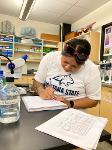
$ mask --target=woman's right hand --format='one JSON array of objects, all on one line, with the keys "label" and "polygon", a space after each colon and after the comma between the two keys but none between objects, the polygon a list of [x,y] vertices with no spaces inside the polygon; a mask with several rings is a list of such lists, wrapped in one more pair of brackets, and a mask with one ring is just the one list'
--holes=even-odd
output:
[{"label": "woman's right hand", "polygon": [[43,99],[49,100],[47,99],[51,100],[50,99],[52,100],[54,97],[54,89],[51,87],[45,87],[47,88],[43,89],[39,92],[39,96]]}]

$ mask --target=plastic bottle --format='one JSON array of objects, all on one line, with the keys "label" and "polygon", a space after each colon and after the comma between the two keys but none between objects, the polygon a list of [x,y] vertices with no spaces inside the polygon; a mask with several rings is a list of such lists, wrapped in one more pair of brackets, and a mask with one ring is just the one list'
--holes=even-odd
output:
[{"label": "plastic bottle", "polygon": [[6,84],[0,91],[0,113],[1,111],[0,116],[0,122],[3,123],[12,123],[18,121],[18,120],[20,116],[20,95],[17,88],[14,84],[14,78],[12,77],[6,77]]},{"label": "plastic bottle", "polygon": [[[4,81],[3,81],[3,70],[0,70],[0,99],[1,99],[1,96],[2,94],[1,93],[2,93],[2,88],[4,87]],[[1,103],[0,103],[0,117],[3,111],[2,107],[1,107]],[[2,122],[0,121],[0,122]],[[0,101],[1,102],[1,101]]]},{"label": "plastic bottle", "polygon": [[0,58],[0,70],[1,68],[1,56]]},{"label": "plastic bottle", "polygon": [[4,84],[3,77],[3,70],[0,70],[0,91],[2,89]]}]

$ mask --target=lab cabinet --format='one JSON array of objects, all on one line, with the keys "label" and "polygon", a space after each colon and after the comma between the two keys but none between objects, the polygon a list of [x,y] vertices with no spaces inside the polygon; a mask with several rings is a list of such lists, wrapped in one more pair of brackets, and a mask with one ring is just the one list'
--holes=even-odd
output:
[{"label": "lab cabinet", "polygon": [[108,119],[108,122],[105,128],[108,132],[112,134],[112,87],[106,87],[102,86],[102,97],[100,109],[100,116],[105,117]]},{"label": "lab cabinet", "polygon": [[93,115],[98,116],[100,116],[100,104],[101,106],[100,101],[97,105],[97,106],[90,108],[86,109],[85,112],[86,112]]},{"label": "lab cabinet", "polygon": [[99,104],[95,107],[87,109],[86,112],[91,114],[94,115],[104,117],[108,119],[107,126],[106,124],[105,130],[106,130],[110,133],[112,134],[112,87],[106,87],[102,86],[101,93],[101,100]]}]

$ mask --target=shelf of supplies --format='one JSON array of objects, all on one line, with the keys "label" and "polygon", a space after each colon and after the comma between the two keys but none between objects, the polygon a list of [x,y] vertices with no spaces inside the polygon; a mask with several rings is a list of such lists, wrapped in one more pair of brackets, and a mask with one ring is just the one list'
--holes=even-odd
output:
[{"label": "shelf of supplies", "polygon": [[22,53],[31,53],[38,54],[42,54],[44,52],[37,52],[25,50],[17,50],[19,51],[15,51],[15,53],[19,53],[17,52]]},{"label": "shelf of supplies", "polygon": [[[9,47],[6,45],[10,45],[13,46],[8,48],[12,48],[13,55],[14,56],[9,59],[14,60],[21,57],[22,55],[27,54],[28,56],[27,62],[38,62],[36,63],[40,62],[42,58],[46,53],[43,52],[43,49],[47,51],[48,50],[47,54],[49,51],[49,50],[53,51],[58,50],[58,45],[59,41],[50,40],[44,39],[39,39],[35,37],[29,37],[23,36],[19,37],[14,35],[6,35],[0,34],[4,37],[3,38],[7,37],[5,38],[9,37],[10,41],[6,41],[3,39],[1,39],[0,44],[4,46],[5,44],[5,47]],[[8,61],[7,60],[3,58],[2,60],[4,61]],[[10,50],[12,49],[8,49],[6,50]],[[5,50],[5,49],[6,48],[2,49]]]},{"label": "shelf of supplies", "polygon": [[53,48],[57,49],[58,47],[51,45],[43,45],[43,47],[49,48]]},{"label": "shelf of supplies", "polygon": [[41,47],[43,45],[32,44],[34,43],[24,43],[14,42],[15,45],[19,45],[32,46]]},{"label": "shelf of supplies", "polygon": [[59,43],[59,41],[49,40],[47,40],[43,39],[43,42],[46,43],[55,43],[53,44]]},{"label": "shelf of supplies", "polygon": [[0,35],[5,36],[10,36],[8,37],[13,36],[11,37],[15,36],[12,34],[6,33],[8,34],[0,33]]},{"label": "shelf of supplies", "polygon": [[57,46],[59,42],[59,41],[46,40],[43,40],[43,47],[54,48],[59,48]]},{"label": "shelf of supplies", "polygon": [[34,36],[35,37],[29,36],[23,36],[25,35],[19,36],[15,35],[16,40],[17,39],[22,39],[20,40],[25,39],[30,39],[35,40],[39,42],[43,41],[41,40],[43,39],[38,38]]},{"label": "shelf of supplies", "polygon": [[38,63],[36,62],[40,63],[41,59],[27,59],[26,62],[35,62]]},{"label": "shelf of supplies", "polygon": [[7,50],[13,51],[13,49],[3,48],[1,49],[0,50],[5,51],[9,51]]},{"label": "shelf of supplies", "polygon": [[7,41],[0,41],[0,43],[11,44],[13,44],[13,42]]},{"label": "shelf of supplies", "polygon": [[[41,59],[27,59],[26,62],[40,62]],[[15,58],[17,57],[10,57],[11,62],[12,61],[18,58],[19,57]],[[7,62],[9,61],[5,58],[1,56],[2,57],[1,60],[3,61],[7,61]]]},{"label": "shelf of supplies", "polygon": [[[22,55],[27,54],[28,54],[28,58],[27,62],[38,62],[36,63],[40,62],[40,61],[43,56],[43,40],[41,39],[39,39],[35,37],[20,37],[13,35],[0,34],[0,50],[2,50],[2,52],[6,52],[7,50],[7,53],[11,51],[12,51],[12,52],[12,57],[8,57],[12,60],[14,60],[18,58],[21,58]],[[8,60],[2,57],[2,61],[7,62]],[[11,55],[7,54],[9,56],[11,56]]]}]

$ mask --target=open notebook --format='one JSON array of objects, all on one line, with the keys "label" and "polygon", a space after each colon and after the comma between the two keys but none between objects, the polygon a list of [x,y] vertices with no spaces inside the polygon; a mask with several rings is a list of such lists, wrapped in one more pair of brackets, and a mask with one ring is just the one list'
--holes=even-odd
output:
[{"label": "open notebook", "polygon": [[27,112],[40,111],[45,110],[49,110],[62,109],[67,108],[67,105],[59,101],[51,100],[44,100],[42,99],[38,96],[23,96],[22,99],[25,105],[27,110],[29,111]]}]

